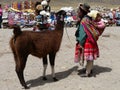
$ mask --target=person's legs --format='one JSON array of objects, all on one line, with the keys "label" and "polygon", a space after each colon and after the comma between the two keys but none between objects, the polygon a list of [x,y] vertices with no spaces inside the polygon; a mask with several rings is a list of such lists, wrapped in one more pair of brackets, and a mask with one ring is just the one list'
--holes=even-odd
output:
[{"label": "person's legs", "polygon": [[89,76],[91,73],[91,71],[93,67],[93,61],[87,61],[86,68],[86,76]]},{"label": "person's legs", "polygon": [[90,77],[92,73],[93,65],[93,61],[87,61],[86,63],[86,67],[83,71],[84,74],[81,74],[81,77]]}]

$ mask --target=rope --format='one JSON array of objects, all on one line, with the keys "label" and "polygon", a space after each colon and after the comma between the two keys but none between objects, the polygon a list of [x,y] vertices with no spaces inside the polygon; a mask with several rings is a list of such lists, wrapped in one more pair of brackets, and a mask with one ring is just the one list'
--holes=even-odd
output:
[{"label": "rope", "polygon": [[[80,66],[84,67],[84,48],[82,48],[82,60],[79,61]],[[72,46],[74,46],[69,36],[67,31],[67,27],[65,27],[65,30],[68,38]]]},{"label": "rope", "polygon": [[68,38],[72,46],[74,46],[69,36],[67,31],[67,27],[65,27],[65,30]]}]

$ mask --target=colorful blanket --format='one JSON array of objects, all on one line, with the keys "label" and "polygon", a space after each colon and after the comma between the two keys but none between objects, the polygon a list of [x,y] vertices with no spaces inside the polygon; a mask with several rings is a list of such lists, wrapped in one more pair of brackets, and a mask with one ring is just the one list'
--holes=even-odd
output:
[{"label": "colorful blanket", "polygon": [[97,39],[98,41],[99,33],[95,28],[90,22],[89,18],[88,17],[84,17],[81,22],[82,26],[84,27],[84,31],[85,31],[90,42],[97,47],[98,47],[97,42],[96,43]]},{"label": "colorful blanket", "polygon": [[[80,43],[78,44],[76,44],[75,53],[75,57],[74,62],[76,62],[76,63],[80,61],[82,57],[85,57],[81,55],[85,55],[86,47],[84,47],[85,45],[86,39],[88,43],[89,41],[92,46],[92,50],[96,49],[95,50],[95,53],[94,52],[93,55],[95,54],[95,55],[96,57],[99,53],[98,44],[97,46],[97,41],[99,34],[99,33],[95,28],[90,22],[90,21],[89,17],[84,17],[81,21],[81,23],[78,29],[78,36],[76,36],[77,41]],[[82,51],[81,47],[79,47],[82,46],[83,46],[85,51],[82,52]],[[79,44],[81,45],[79,46],[80,45]]]}]

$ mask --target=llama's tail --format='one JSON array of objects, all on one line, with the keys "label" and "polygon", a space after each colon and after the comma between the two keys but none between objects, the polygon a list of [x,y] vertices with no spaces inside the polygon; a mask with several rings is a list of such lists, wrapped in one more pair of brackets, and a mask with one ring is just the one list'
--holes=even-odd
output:
[{"label": "llama's tail", "polygon": [[14,57],[14,60],[17,66],[17,63],[19,59],[17,59],[16,47],[14,41],[14,37],[12,37],[9,43],[10,45],[10,47]]},{"label": "llama's tail", "polygon": [[12,25],[14,35],[12,37],[10,40],[9,45],[10,43],[10,47],[14,56],[15,63],[17,63],[17,57],[16,48],[16,44],[15,43],[17,39],[16,39],[22,32],[20,26],[16,25],[14,25],[13,27]]},{"label": "llama's tail", "polygon": [[16,38],[18,36],[22,33],[20,26],[16,25],[14,25],[13,28],[13,32]]}]

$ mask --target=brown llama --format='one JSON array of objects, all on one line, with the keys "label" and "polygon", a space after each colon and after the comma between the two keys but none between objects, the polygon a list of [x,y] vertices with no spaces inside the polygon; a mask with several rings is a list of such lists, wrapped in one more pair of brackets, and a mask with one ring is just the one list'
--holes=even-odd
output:
[{"label": "brown llama", "polygon": [[62,39],[64,27],[64,18],[66,14],[65,11],[62,10],[56,13],[56,18],[57,18],[55,30],[52,31],[48,30],[40,32],[26,31],[21,31],[20,27],[16,25],[17,26],[13,26],[14,30],[13,31],[14,34],[10,41],[10,46],[13,53],[16,66],[16,72],[19,80],[21,84],[25,89],[29,88],[26,84],[24,78],[24,74],[23,74],[27,59],[28,55],[30,54],[37,57],[42,58],[43,58],[43,64],[44,68],[43,73],[43,80],[45,80],[47,79],[45,73],[46,75],[46,70],[48,62],[47,59],[47,55],[49,55],[49,58],[52,71],[52,76],[54,81],[58,81],[57,80],[55,76],[54,68],[55,62],[55,58],[56,54],[58,51],[59,50]]}]

